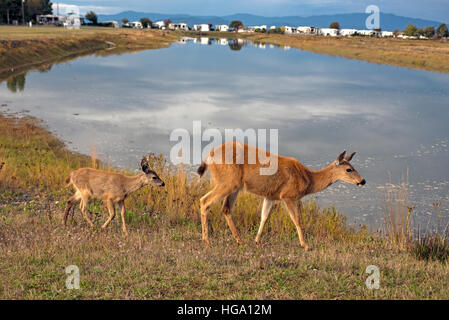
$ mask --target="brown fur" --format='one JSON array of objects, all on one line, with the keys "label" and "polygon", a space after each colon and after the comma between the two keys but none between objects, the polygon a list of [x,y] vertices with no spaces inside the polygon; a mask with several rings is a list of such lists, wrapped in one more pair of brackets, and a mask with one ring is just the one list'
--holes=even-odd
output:
[{"label": "brown fur", "polygon": [[93,225],[86,212],[87,205],[90,198],[94,198],[101,199],[109,211],[109,219],[103,224],[102,229],[106,228],[115,216],[115,204],[118,204],[121,213],[122,225],[122,229],[125,235],[128,235],[125,222],[125,208],[124,201],[128,195],[136,191],[142,187],[151,184],[161,186],[165,185],[154,171],[149,170],[147,162],[142,161],[142,169],[145,173],[130,177],[115,173],[89,168],[83,168],[73,171],[66,180],[67,183],[73,185],[76,191],[74,195],[67,201],[63,222],[65,226],[70,210],[77,201],[81,199],[80,208],[84,218],[92,227]]},{"label": "brown fur", "polygon": [[[272,201],[277,200],[283,200],[296,227],[301,245],[308,250],[301,227],[300,210],[296,202],[306,195],[320,191],[339,180],[358,185],[362,185],[366,182],[349,163],[355,153],[345,155],[345,152],[341,153],[337,159],[325,168],[317,171],[309,169],[295,159],[276,155],[278,162],[278,170],[272,175],[260,175],[260,169],[269,165],[262,165],[258,158],[255,164],[248,164],[248,150],[259,152],[258,148],[235,142],[227,142],[232,143],[233,153],[233,162],[229,164],[224,164],[226,143],[213,149],[209,156],[201,165],[198,172],[201,176],[208,169],[215,188],[200,199],[203,240],[209,245],[207,215],[209,207],[215,202],[224,198],[223,212],[236,241],[240,243],[240,238],[231,217],[232,210],[239,191],[243,189],[251,193],[264,197],[264,207],[262,214],[260,227],[255,241],[259,243],[264,225],[270,214]],[[242,164],[237,164],[236,158],[237,148],[244,148],[244,160]],[[217,155],[221,155],[222,164],[218,164],[210,159]],[[266,151],[267,157],[271,154]]]}]

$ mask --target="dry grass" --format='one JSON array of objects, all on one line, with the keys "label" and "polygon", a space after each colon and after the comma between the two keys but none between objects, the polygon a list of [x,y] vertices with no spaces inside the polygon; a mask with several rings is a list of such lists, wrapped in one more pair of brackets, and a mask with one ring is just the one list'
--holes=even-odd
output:
[{"label": "dry grass", "polygon": [[20,27],[0,26],[0,74],[20,68],[25,68],[62,59],[65,59],[102,50],[101,54],[114,54],[123,52],[166,47],[179,37],[172,32],[126,29],[121,29],[93,27],[83,28],[79,30],[68,30],[63,28],[49,27],[36,27],[32,28]]},{"label": "dry grass", "polygon": [[[63,145],[33,119],[0,116],[0,162],[6,162],[0,174],[0,297],[7,299],[226,299],[449,299],[446,283],[449,273],[448,264],[432,261],[421,261],[407,251],[392,245],[387,239],[363,229],[356,231],[348,227],[343,216],[334,209],[318,209],[314,203],[307,204],[302,212],[306,235],[313,251],[305,252],[300,246],[294,228],[284,208],[278,204],[264,232],[262,248],[255,246],[253,242],[258,224],[261,200],[253,195],[243,194],[239,197],[234,215],[244,243],[241,247],[235,244],[220,212],[220,204],[213,207],[211,215],[211,248],[203,249],[198,199],[211,187],[206,179],[199,180],[182,167],[171,168],[161,156],[152,155],[152,166],[166,182],[166,188],[143,188],[128,199],[126,217],[130,235],[127,239],[122,236],[119,219],[114,220],[105,232],[98,229],[107,216],[100,202],[92,202],[89,208],[96,227],[90,230],[78,210],[66,229],[61,226],[61,218],[66,200],[71,191],[64,187],[64,180],[70,170],[83,166],[95,165],[111,171],[95,159],[67,151]],[[65,267],[73,264],[79,266],[81,277],[81,290],[67,290],[65,286]],[[370,265],[377,265],[381,270],[380,290],[368,290],[365,285],[365,268]]]},{"label": "dry grass", "polygon": [[[449,73],[449,42],[441,40],[410,40],[391,38],[349,37],[331,37],[277,34],[255,33],[243,34],[210,32],[202,34],[211,36],[232,38],[236,37],[258,42],[273,44],[283,47],[288,46],[313,52],[354,59],[383,64],[387,64],[410,68],[419,69],[438,72]],[[186,33],[191,35],[196,33]]]}]

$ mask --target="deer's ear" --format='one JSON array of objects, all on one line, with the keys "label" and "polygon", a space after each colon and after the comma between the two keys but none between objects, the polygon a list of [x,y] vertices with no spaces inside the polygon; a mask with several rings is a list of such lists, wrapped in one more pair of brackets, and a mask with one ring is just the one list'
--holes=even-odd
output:
[{"label": "deer's ear", "polygon": [[356,154],[356,152],[352,152],[352,153],[346,155],[344,158],[347,162],[350,162],[355,154]]},{"label": "deer's ear", "polygon": [[148,173],[150,170],[148,162],[148,159],[144,156],[141,161],[141,168],[144,173]]},{"label": "deer's ear", "polygon": [[339,155],[336,160],[336,164],[338,165],[342,163],[345,158],[346,151],[344,151],[340,154]]}]

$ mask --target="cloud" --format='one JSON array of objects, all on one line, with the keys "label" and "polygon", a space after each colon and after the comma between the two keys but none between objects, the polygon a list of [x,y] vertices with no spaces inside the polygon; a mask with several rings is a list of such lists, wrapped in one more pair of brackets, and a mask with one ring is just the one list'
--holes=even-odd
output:
[{"label": "cloud", "polygon": [[59,6],[59,14],[63,15],[72,10],[73,10],[74,6],[78,8],[80,13],[84,14],[89,11],[93,11],[98,14],[113,14],[121,11],[125,9],[120,7],[110,6],[88,5],[82,5],[62,3],[53,3],[52,5],[53,13],[57,15],[58,9]]}]

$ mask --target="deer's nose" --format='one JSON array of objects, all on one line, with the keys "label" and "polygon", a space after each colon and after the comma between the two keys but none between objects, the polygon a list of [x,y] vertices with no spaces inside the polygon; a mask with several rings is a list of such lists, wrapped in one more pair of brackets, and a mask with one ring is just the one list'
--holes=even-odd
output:
[{"label": "deer's nose", "polygon": [[162,182],[161,187],[164,187],[165,186],[165,182]]},{"label": "deer's nose", "polygon": [[364,179],[359,183],[357,184],[361,186],[362,186],[366,184],[366,180]]}]

